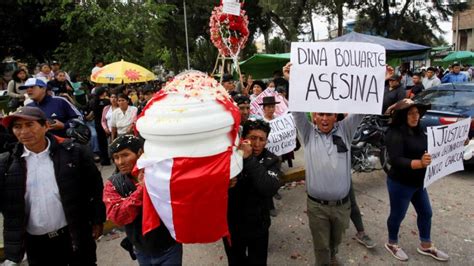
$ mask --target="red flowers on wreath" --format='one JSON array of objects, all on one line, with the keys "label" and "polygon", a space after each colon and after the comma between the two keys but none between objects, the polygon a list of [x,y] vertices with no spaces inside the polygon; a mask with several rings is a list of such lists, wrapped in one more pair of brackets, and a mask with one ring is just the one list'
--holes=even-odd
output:
[{"label": "red flowers on wreath", "polygon": [[212,43],[216,46],[222,56],[226,56],[237,57],[240,51],[244,48],[249,35],[248,26],[248,19],[245,10],[241,9],[240,16],[230,15],[232,14],[226,14],[222,12],[222,5],[221,5],[214,8],[211,15],[209,24],[210,28],[210,34]]}]

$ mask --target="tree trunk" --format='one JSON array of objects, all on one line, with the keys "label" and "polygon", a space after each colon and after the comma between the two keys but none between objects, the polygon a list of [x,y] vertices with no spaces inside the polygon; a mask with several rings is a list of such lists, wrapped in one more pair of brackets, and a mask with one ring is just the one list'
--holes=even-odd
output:
[{"label": "tree trunk", "polygon": [[338,24],[338,36],[342,36],[343,34],[343,2],[340,0],[338,1],[337,1],[336,5],[337,11],[336,9],[337,14]]},{"label": "tree trunk", "polygon": [[262,31],[264,37],[265,51],[266,53],[270,53],[269,49],[268,51],[270,45],[269,42],[269,34],[268,30],[264,30],[266,31]]},{"label": "tree trunk", "polygon": [[311,32],[312,42],[313,42],[317,41],[315,39],[314,26],[312,18],[312,8],[310,8],[308,12],[308,18],[310,22]]}]

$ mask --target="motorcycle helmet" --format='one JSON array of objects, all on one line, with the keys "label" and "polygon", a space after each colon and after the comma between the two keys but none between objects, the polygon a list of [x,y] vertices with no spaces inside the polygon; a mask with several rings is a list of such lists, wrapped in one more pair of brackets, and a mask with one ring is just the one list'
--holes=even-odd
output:
[{"label": "motorcycle helmet", "polygon": [[87,125],[80,119],[75,119],[71,120],[69,124],[69,128],[67,129],[66,134],[69,137],[74,141],[81,144],[87,145],[89,142],[91,138],[91,132]]}]

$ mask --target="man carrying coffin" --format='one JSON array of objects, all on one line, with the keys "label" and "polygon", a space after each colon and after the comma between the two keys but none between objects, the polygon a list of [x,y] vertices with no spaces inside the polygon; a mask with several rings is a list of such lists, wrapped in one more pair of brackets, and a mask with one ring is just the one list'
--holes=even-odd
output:
[{"label": "man carrying coffin", "polygon": [[[307,203],[307,210],[313,242],[316,261],[316,265],[325,265],[337,263],[336,254],[344,233],[349,225],[351,206],[349,198],[349,194],[351,183],[351,142],[354,134],[364,115],[349,115],[340,122],[336,113],[315,113],[315,126],[308,120],[306,114],[301,112],[293,112],[297,129],[304,144],[307,192],[308,196]],[[289,80],[291,62],[283,68],[285,78]]]}]

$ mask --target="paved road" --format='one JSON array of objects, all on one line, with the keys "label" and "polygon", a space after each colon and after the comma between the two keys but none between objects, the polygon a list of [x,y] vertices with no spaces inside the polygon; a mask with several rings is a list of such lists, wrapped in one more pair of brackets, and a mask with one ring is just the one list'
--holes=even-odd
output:
[{"label": "paved road", "polygon": [[[432,234],[433,241],[451,256],[451,265],[474,265],[474,209],[471,203],[474,193],[474,168],[470,170],[454,174],[439,181],[431,186],[429,190],[434,212]],[[340,250],[339,258],[345,264],[363,264],[376,265],[401,264],[395,259],[383,248],[383,244],[386,240],[386,220],[388,213],[388,195],[386,189],[384,172],[376,171],[371,173],[355,174],[353,178],[357,196],[367,231],[379,246],[369,251],[354,240],[355,229],[351,224]],[[298,184],[293,187],[287,187],[281,191],[283,199],[275,202],[280,215],[272,219],[268,259],[269,265],[309,265],[314,263],[311,238],[307,220],[305,202],[306,198],[304,184]],[[184,265],[226,265],[226,258],[221,241],[213,244],[199,245],[184,245]],[[402,226],[400,240],[402,245],[410,257],[409,262],[403,264],[410,265],[446,264],[436,262],[431,258],[425,257],[416,253],[417,239],[416,214],[411,206]],[[137,265],[129,259],[128,254],[119,247],[120,239],[124,233],[115,235],[120,238],[112,239],[112,236],[106,236],[98,244],[99,265]]]}]

